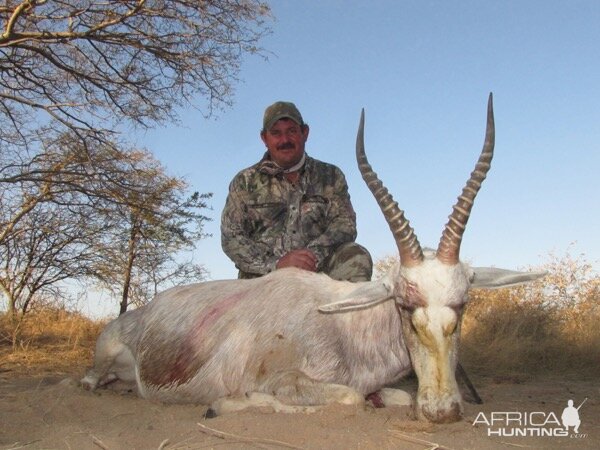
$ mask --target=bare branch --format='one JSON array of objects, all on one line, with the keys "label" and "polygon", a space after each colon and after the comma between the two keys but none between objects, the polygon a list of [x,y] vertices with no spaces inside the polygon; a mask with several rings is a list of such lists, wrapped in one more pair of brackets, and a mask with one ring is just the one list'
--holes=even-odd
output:
[{"label": "bare branch", "polygon": [[[55,121],[61,129],[105,131],[96,135],[101,139],[125,121],[146,127],[177,120],[176,107],[190,104],[209,115],[231,103],[232,86],[237,80],[243,53],[265,55],[258,43],[269,31],[265,22],[271,18],[268,6],[260,0],[211,0],[200,2],[196,0],[88,0],[84,2],[71,2],[23,0],[0,10],[4,25],[0,39],[0,142],[14,142],[18,137],[25,146],[27,139],[35,139],[35,128]],[[27,112],[31,107],[44,112],[45,116],[37,115],[35,122]]]}]

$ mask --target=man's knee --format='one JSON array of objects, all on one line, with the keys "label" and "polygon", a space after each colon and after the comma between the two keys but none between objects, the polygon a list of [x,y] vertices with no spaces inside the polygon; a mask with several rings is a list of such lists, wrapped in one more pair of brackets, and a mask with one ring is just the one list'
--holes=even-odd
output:
[{"label": "man's knee", "polygon": [[367,249],[359,244],[352,242],[342,244],[336,248],[327,260],[323,271],[333,278],[339,280],[345,280],[354,282],[363,281],[368,281],[372,278],[373,264],[371,256]]}]

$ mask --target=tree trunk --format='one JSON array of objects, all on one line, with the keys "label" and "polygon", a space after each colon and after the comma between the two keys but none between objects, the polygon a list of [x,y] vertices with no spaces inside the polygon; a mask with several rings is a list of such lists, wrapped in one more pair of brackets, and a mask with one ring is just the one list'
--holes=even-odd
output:
[{"label": "tree trunk", "polygon": [[120,308],[119,315],[120,315],[127,311],[131,281],[133,266],[136,255],[135,251],[137,242],[138,230],[138,226],[135,222],[132,226],[128,246],[128,255],[123,288],[122,297],[120,304]]},{"label": "tree trunk", "polygon": [[6,285],[0,284],[0,288],[2,292],[7,300],[7,313],[11,320],[11,321],[16,320],[17,316],[17,312],[16,299],[12,292],[8,289],[4,286]]}]

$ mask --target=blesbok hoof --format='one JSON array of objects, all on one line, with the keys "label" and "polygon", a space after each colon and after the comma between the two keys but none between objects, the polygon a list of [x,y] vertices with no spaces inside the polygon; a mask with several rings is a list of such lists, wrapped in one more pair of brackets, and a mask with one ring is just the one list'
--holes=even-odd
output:
[{"label": "blesbok hoof", "polygon": [[218,416],[215,410],[211,408],[208,408],[203,417],[205,418],[203,419],[210,419],[215,418]]}]

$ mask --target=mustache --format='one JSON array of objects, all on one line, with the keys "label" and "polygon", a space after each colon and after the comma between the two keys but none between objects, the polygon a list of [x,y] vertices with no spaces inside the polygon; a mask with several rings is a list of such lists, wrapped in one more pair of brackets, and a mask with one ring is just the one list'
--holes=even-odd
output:
[{"label": "mustache", "polygon": [[291,142],[286,142],[282,144],[281,143],[278,147],[277,145],[277,150],[295,149],[295,145]]}]

